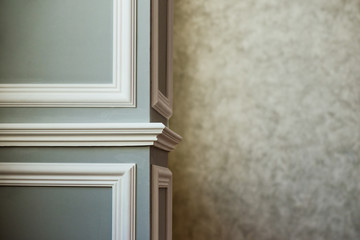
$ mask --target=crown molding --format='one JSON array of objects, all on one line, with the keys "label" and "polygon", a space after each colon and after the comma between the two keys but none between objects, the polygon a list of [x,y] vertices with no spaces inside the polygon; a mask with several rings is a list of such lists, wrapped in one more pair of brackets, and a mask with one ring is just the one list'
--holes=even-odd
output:
[{"label": "crown molding", "polygon": [[157,139],[157,135],[161,134],[165,126],[161,123],[13,123],[9,124],[0,124],[0,146],[143,146],[152,145]]},{"label": "crown molding", "polygon": [[181,137],[161,123],[0,123],[0,146],[4,147],[13,146],[150,146],[154,145],[157,147],[166,151],[171,151],[181,139]]},{"label": "crown molding", "polygon": [[166,151],[170,151],[174,150],[176,145],[180,143],[182,139],[182,137],[167,127],[165,127],[160,135],[158,135],[157,140],[158,141],[154,142],[154,146],[161,149]]}]

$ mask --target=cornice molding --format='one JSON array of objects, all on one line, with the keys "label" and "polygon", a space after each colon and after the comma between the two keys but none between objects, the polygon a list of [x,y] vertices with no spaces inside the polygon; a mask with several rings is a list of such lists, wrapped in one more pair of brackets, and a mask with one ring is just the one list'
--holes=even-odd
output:
[{"label": "cornice molding", "polygon": [[9,146],[150,146],[154,145],[157,147],[166,151],[171,151],[181,139],[181,137],[161,123],[0,123],[0,146],[6,147]]},{"label": "cornice molding", "polygon": [[182,139],[182,137],[167,127],[165,127],[163,131],[159,136],[158,134],[157,140],[158,141],[154,142],[154,146],[164,150],[166,151],[170,151],[174,150],[176,145],[180,143]]}]

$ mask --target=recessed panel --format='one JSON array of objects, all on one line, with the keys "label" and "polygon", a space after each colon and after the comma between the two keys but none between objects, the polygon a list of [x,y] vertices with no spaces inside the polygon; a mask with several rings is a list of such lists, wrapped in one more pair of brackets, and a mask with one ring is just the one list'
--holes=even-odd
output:
[{"label": "recessed panel", "polygon": [[159,42],[158,51],[159,62],[158,66],[159,80],[159,91],[166,96],[168,96],[167,93],[167,77],[168,71],[167,73],[168,55],[168,4],[168,0],[159,0],[158,8],[158,34],[159,34],[158,38]]},{"label": "recessed panel", "polygon": [[152,50],[152,57],[151,67],[152,91],[151,104],[154,110],[155,110],[165,118],[169,119],[172,114],[172,34],[173,12],[173,0],[152,0],[152,31],[152,44],[151,42]]},{"label": "recessed panel", "polygon": [[0,0],[0,84],[8,83],[45,84],[83,84],[112,83],[113,41],[113,0]]},{"label": "recessed panel", "polygon": [[167,189],[165,188],[159,188],[159,240],[167,240],[167,228],[166,230],[167,222]]},{"label": "recessed panel", "polygon": [[38,240],[99,240],[112,240],[112,192],[111,188],[63,187],[10,187],[0,186],[0,239],[17,240],[35,239]]}]

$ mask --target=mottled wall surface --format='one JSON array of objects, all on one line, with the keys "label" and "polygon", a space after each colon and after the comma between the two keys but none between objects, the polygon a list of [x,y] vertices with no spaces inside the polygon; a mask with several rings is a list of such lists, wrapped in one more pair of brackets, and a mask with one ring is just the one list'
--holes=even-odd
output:
[{"label": "mottled wall surface", "polygon": [[174,240],[225,240],[229,239],[270,240],[360,240],[360,0],[175,0],[174,59],[175,112],[170,123],[172,128],[185,138],[176,151],[171,154],[170,167],[174,174]]}]

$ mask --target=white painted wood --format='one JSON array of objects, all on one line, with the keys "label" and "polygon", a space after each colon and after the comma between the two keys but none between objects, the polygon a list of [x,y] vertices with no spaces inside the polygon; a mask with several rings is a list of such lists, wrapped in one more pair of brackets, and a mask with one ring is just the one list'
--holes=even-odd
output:
[{"label": "white painted wood", "polygon": [[113,82],[110,84],[0,84],[0,107],[136,107],[136,0],[113,0]]},{"label": "white painted wood", "polygon": [[113,164],[91,163],[0,163],[0,186],[43,186],[56,187],[60,186],[75,187],[112,187],[112,240],[135,240],[135,215],[136,171],[135,164]]},{"label": "white painted wood", "polygon": [[167,223],[166,230],[166,240],[172,240],[172,173],[168,168],[152,165],[152,211],[151,232],[152,240],[159,240],[159,188],[165,188],[167,193],[166,198],[167,203],[166,206],[166,225]]},{"label": "white painted wood", "polygon": [[159,136],[158,134],[157,140],[158,141],[154,142],[154,146],[166,151],[170,151],[174,150],[176,145],[179,144],[182,139],[182,137],[167,127],[165,127],[163,131]]},{"label": "white painted wood", "polygon": [[42,124],[13,123],[9,124],[0,124],[0,146],[148,146],[153,145],[157,139],[157,135],[161,134],[165,126],[161,123],[46,123]]},{"label": "white painted wood", "polygon": [[158,37],[159,33],[158,24],[158,12],[159,0],[152,0],[152,26],[151,47],[152,51],[151,62],[151,80],[152,84],[151,91],[151,100],[152,108],[154,109],[163,116],[168,119],[171,117],[172,113],[173,99],[173,94],[172,65],[173,39],[173,0],[168,0],[168,15],[167,46],[167,82],[166,97],[159,89],[159,75],[158,71],[159,61],[158,51],[159,47],[159,41]]},{"label": "white painted wood", "polygon": [[173,150],[177,144],[181,141],[181,137],[161,123],[0,123],[0,146],[150,146],[154,145],[159,148],[168,151]]}]

